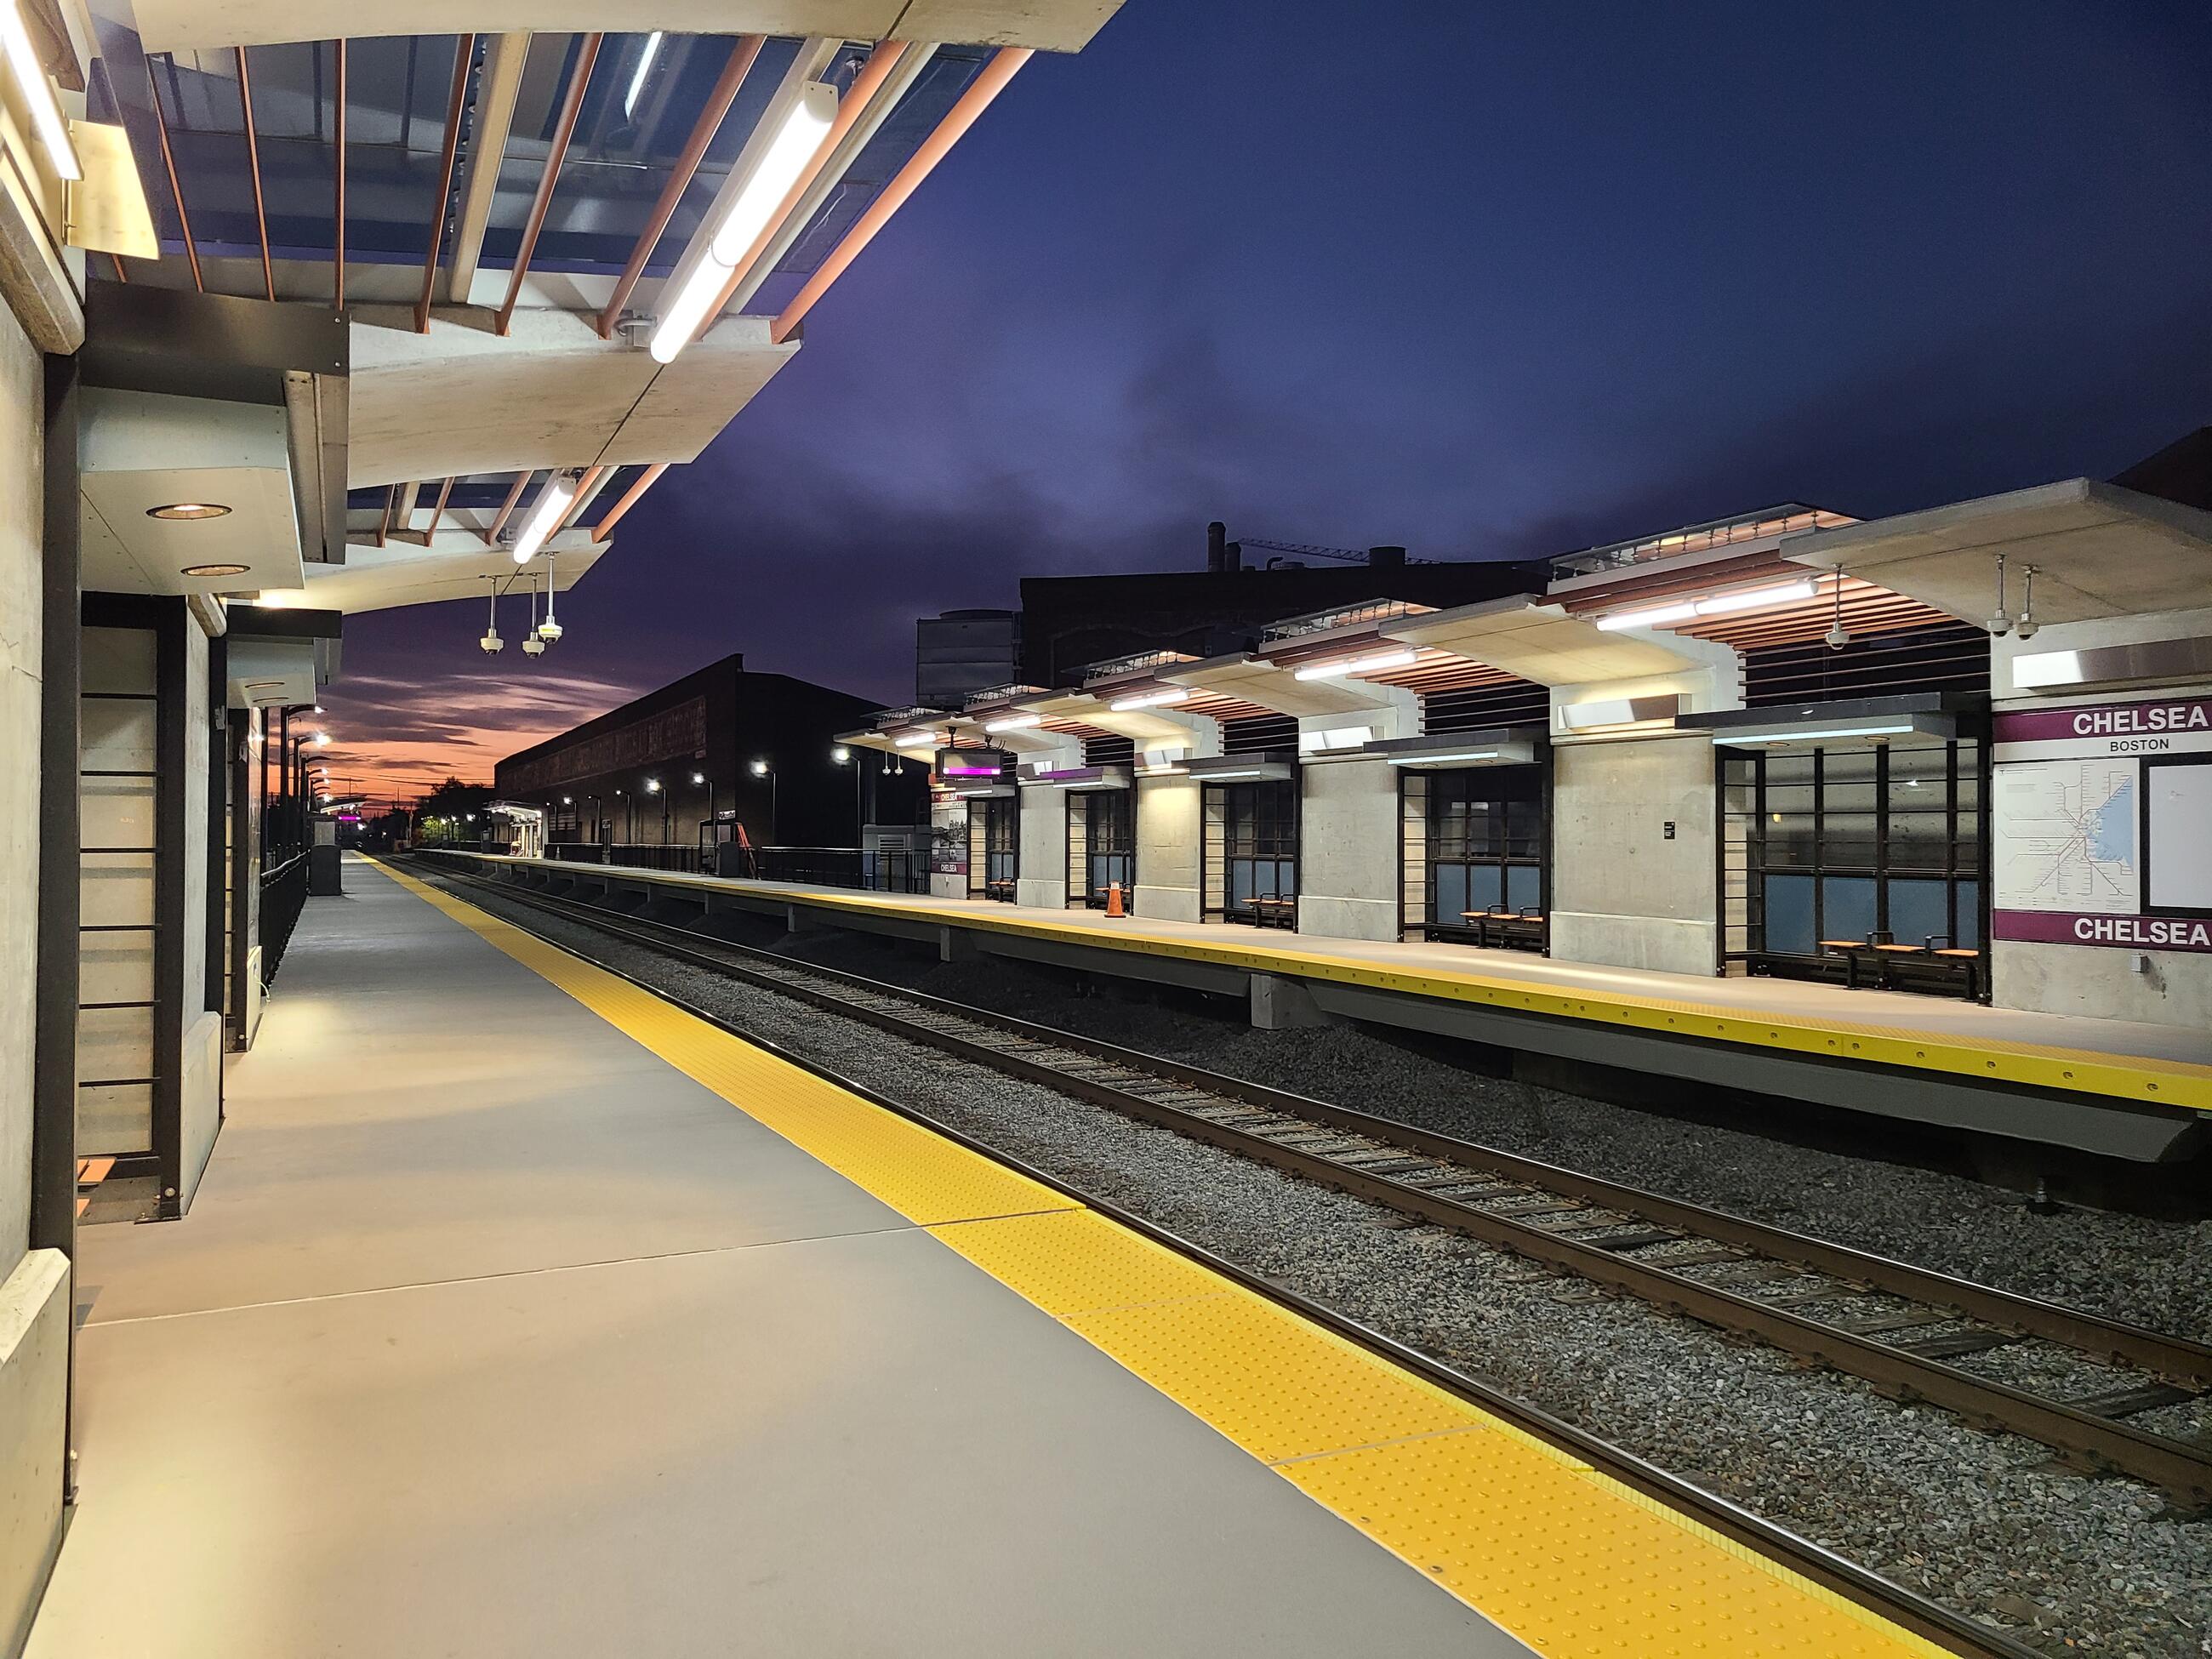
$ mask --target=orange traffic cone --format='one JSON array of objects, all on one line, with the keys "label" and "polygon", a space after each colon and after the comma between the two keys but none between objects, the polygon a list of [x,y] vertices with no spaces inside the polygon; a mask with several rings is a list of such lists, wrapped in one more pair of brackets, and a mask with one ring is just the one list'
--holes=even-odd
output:
[{"label": "orange traffic cone", "polygon": [[1105,915],[1109,918],[1121,918],[1126,915],[1123,900],[1121,884],[1117,881],[1109,884]]}]

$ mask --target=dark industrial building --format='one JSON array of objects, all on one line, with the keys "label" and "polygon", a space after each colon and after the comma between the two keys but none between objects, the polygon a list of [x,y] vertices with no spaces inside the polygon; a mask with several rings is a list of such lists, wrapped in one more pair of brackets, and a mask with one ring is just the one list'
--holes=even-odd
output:
[{"label": "dark industrial building", "polygon": [[497,763],[495,782],[499,799],[544,809],[548,846],[678,849],[659,861],[691,868],[702,846],[728,842],[751,847],[853,848],[862,823],[912,823],[926,798],[925,767],[885,766],[881,757],[840,750],[836,734],[865,720],[880,706],[866,698],[780,674],[749,672],[735,653]]},{"label": "dark industrial building", "polygon": [[1205,658],[1253,648],[1266,629],[1283,617],[1385,599],[1442,608],[1542,588],[1550,577],[1544,560],[1435,562],[1408,559],[1404,547],[1380,546],[1364,551],[1230,540],[1218,521],[1209,526],[1205,568],[1108,575],[1031,577],[1020,581],[1020,611],[959,610],[917,622],[916,702],[925,708],[953,708],[975,692],[1015,683],[1052,688],[1092,665],[1153,650],[1175,650]]}]

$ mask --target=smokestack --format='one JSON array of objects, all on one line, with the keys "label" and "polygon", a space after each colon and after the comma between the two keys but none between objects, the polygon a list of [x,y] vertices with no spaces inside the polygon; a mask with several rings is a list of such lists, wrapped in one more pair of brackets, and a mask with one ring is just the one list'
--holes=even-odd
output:
[{"label": "smokestack", "polygon": [[1243,549],[1241,541],[1232,541],[1225,544],[1223,568],[1224,571],[1233,573],[1241,571],[1243,568]]},{"label": "smokestack", "polygon": [[1226,569],[1225,536],[1225,525],[1221,521],[1211,521],[1207,526],[1207,569],[1210,573],[1219,574]]},{"label": "smokestack", "polygon": [[1367,554],[1367,562],[1370,568],[1401,569],[1407,562],[1407,549],[1401,545],[1370,546]]}]

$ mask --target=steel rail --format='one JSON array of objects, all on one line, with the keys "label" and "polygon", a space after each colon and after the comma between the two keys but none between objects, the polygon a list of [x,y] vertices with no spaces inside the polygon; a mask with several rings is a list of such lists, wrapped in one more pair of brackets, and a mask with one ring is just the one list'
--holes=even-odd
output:
[{"label": "steel rail", "polygon": [[430,314],[451,198],[477,37],[473,32],[456,36],[455,58],[440,161],[441,189],[434,201],[422,288],[415,309],[415,332],[429,333]]},{"label": "steel rail", "polygon": [[[2113,1417],[2037,1395],[1650,1261],[1432,1189],[1476,1185],[1474,1176],[1435,1182],[1442,1170],[1372,1170],[1133,1091],[1109,1075],[1076,1073],[1036,1054],[1073,1051],[1115,1068],[1371,1141],[1395,1152],[1558,1192],[1579,1186],[1577,1206],[1613,1212],[1786,1263],[1814,1255],[1843,1285],[1820,1300],[1861,1284],[1905,1300],[1981,1311],[1973,1317],[2100,1358],[2121,1358],[2170,1382],[2212,1376],[2212,1348],[1530,1161],[1516,1156],[1003,1015],[633,916],[617,926],[598,908],[471,875],[523,903],[586,921],[610,935],[720,970],[1331,1186],[1412,1217],[1481,1239],[1549,1266],[1856,1376],[1891,1397],[1944,1407],[1984,1427],[2035,1438],[2085,1472],[2125,1474],[2160,1487],[2194,1510],[2212,1504],[2212,1450],[2133,1428]],[[1024,1046],[1013,1051],[908,1014],[915,1007],[935,1018],[1006,1033]],[[1585,1230],[1624,1231],[1619,1223],[1591,1223]]]},{"label": "steel rail", "polygon": [[765,37],[757,34],[737,36],[722,69],[644,227],[606,303],[596,317],[595,326],[602,337],[611,337],[623,308],[710,148],[730,107],[757,58]]},{"label": "steel rail", "polygon": [[513,263],[507,294],[495,313],[495,332],[503,337],[507,335],[553,197],[603,40],[602,33],[593,32],[580,35],[576,61],[572,68],[542,170]]},{"label": "steel rail", "polygon": [[[1218,1255],[1156,1222],[1029,1163],[957,1127],[687,1000],[679,994],[567,944],[533,934],[565,953],[599,969],[723,1032],[1061,1194],[1382,1358],[1563,1451],[1579,1456],[1611,1478],[1690,1516],[1723,1535],[1966,1659],[2044,1659],[2040,1652],[1544,1410],[1520,1401],[1323,1304]],[[426,866],[436,878],[488,886],[526,903],[540,896],[441,864]],[[684,949],[635,939],[680,957]],[[886,996],[907,996],[902,988],[884,987]],[[809,967],[805,971],[874,981]],[[618,938],[629,930],[610,926],[604,930]]]}]

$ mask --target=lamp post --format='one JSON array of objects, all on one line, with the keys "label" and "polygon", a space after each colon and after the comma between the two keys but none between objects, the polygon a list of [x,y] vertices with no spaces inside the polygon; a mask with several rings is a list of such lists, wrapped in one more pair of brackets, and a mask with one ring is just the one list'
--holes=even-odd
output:
[{"label": "lamp post", "polygon": [[767,778],[770,790],[770,820],[769,830],[768,844],[777,844],[776,807],[776,777],[775,770],[766,758],[755,758],[749,765],[753,776]]},{"label": "lamp post", "polygon": [[831,752],[833,762],[841,766],[851,766],[855,784],[855,848],[864,848],[866,816],[862,799],[864,767],[857,762],[852,750],[846,745],[840,744],[834,747]]},{"label": "lamp post", "polygon": [[[618,787],[614,792],[617,798],[623,803],[625,810],[625,844],[629,844],[633,838],[634,824],[634,804],[624,790]],[[611,834],[611,822],[610,822],[610,834]]]},{"label": "lamp post", "polygon": [[647,778],[645,786],[647,793],[660,796],[662,810],[662,846],[667,845],[669,841],[669,805],[667,794],[663,789],[660,781],[656,778]]},{"label": "lamp post", "polygon": [[715,806],[716,803],[714,782],[703,771],[695,770],[691,775],[691,781],[695,787],[704,786],[707,792],[708,821],[710,826],[716,821]]}]

